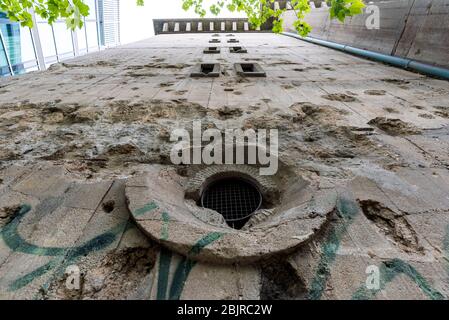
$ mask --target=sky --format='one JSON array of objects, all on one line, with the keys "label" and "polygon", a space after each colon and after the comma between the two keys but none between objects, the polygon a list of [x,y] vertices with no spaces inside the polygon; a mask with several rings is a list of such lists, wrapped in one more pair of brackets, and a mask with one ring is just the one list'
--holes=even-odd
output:
[{"label": "sky", "polygon": [[[187,12],[182,9],[182,0],[165,0],[161,1],[153,0],[145,0],[145,6],[141,7],[136,6],[136,0],[120,0],[120,21],[121,43],[124,44],[137,41],[148,38],[154,35],[152,19],[169,18],[198,18],[198,17],[193,10]],[[223,10],[218,17],[245,17],[244,13],[232,13],[227,10]],[[210,0],[204,0],[205,6],[207,8],[216,1]],[[214,17],[209,11],[207,17]]]}]

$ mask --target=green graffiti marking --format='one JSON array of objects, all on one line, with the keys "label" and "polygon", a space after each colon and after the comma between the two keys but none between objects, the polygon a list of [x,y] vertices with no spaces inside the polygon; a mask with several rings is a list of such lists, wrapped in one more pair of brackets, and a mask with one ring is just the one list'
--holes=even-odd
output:
[{"label": "green graffiti marking", "polygon": [[[208,245],[222,237],[224,233],[217,232],[213,232],[208,234],[196,242],[187,255],[187,257],[183,257],[176,267],[173,277],[169,292],[168,299],[173,300],[179,300],[186,281],[191,271],[197,262],[191,259],[198,254]],[[165,249],[161,251],[160,256],[159,273],[158,284],[157,299],[162,300],[167,299],[168,275],[170,266],[171,254]]]},{"label": "green graffiti marking", "polygon": [[166,212],[162,212],[162,217],[163,221],[161,233],[161,240],[168,240],[169,236],[168,227],[170,218],[168,213]]},{"label": "green graffiti marking", "polygon": [[169,273],[172,255],[172,252],[162,247],[160,252],[159,265],[157,295],[157,300],[166,300],[166,295],[168,284]]},{"label": "green graffiti marking", "polygon": [[400,259],[393,259],[382,263],[381,267],[379,268],[381,277],[380,288],[376,290],[368,290],[364,284],[353,294],[352,299],[357,300],[366,300],[374,297],[379,292],[385,288],[388,283],[392,282],[397,275],[404,274],[410,278],[430,300],[443,300],[444,298],[443,294],[432,288],[426,280],[414,267]]},{"label": "green graffiti marking", "polygon": [[[444,257],[447,262],[449,262],[449,225],[446,226],[446,231],[445,236],[443,240],[443,248],[445,255],[445,257]],[[449,274],[449,265],[446,265],[446,269],[448,274]]]},{"label": "green graffiti marking", "polygon": [[169,300],[179,300],[183,290],[186,281],[191,271],[197,262],[190,259],[182,259],[178,265],[175,271],[173,278],[172,283],[169,294]]},{"label": "green graffiti marking", "polygon": [[137,209],[133,212],[134,216],[138,217],[144,214],[152,211],[159,208],[157,204],[153,201],[152,201],[148,203],[141,208]]},{"label": "green graffiti marking", "polygon": [[48,263],[21,277],[12,282],[8,287],[9,291],[15,291],[21,288],[26,286],[32,282],[37,278],[45,274],[49,271],[55,268],[57,264],[56,262],[52,260]]},{"label": "green graffiti marking", "polygon": [[336,257],[336,254],[339,248],[341,239],[348,227],[353,221],[354,218],[359,211],[358,205],[354,202],[344,198],[338,197],[337,207],[338,213],[343,219],[343,223],[337,225],[333,227],[324,243],[321,245],[321,253],[319,263],[310,287],[308,294],[308,298],[312,300],[319,300],[323,293],[330,275],[330,266],[334,261]]},{"label": "green graffiti marking", "polygon": [[197,242],[191,249],[186,258],[184,258],[179,264],[174,274],[172,284],[169,295],[169,299],[174,300],[179,300],[184,287],[184,285],[193,267],[195,266],[196,262],[190,259],[201,252],[203,248],[222,237],[224,233],[217,232],[213,232],[208,234]]},{"label": "green graffiti marking", "polygon": [[67,248],[51,247],[40,247],[32,244],[28,242],[21,237],[18,232],[18,228],[22,219],[27,213],[31,211],[31,206],[25,204],[20,207],[19,211],[13,220],[2,229],[0,233],[4,241],[8,247],[12,250],[16,252],[20,252],[34,255],[43,256],[55,256],[63,254]]},{"label": "green graffiti marking", "polygon": [[[0,234],[4,242],[12,251],[17,252],[40,256],[49,256],[56,257],[66,255],[66,263],[63,265],[69,265],[73,263],[80,257],[84,256],[93,251],[100,250],[108,246],[115,240],[117,235],[122,231],[123,225],[121,224],[79,246],[73,247],[41,247],[28,242],[20,236],[18,229],[23,217],[32,210],[31,206],[27,204],[22,204],[14,219],[0,230]],[[37,278],[43,275],[57,266],[57,262],[52,261],[17,279],[9,285],[9,289],[13,291],[17,290],[27,285]]]}]

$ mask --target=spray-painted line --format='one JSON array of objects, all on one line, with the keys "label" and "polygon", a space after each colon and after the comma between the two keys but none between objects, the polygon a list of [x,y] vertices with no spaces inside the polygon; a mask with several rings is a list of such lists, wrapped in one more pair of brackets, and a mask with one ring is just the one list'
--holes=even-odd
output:
[{"label": "spray-painted line", "polygon": [[[187,257],[183,257],[176,267],[169,291],[168,290],[169,274],[171,262],[173,255],[171,251],[164,248],[160,250],[156,298],[159,300],[166,300],[168,291],[168,299],[173,300],[178,300],[180,297],[186,281],[196,262],[190,259],[200,253],[203,248],[220,238],[223,233],[213,232],[208,234],[195,243],[187,255]],[[166,211],[161,212],[162,218],[161,234],[160,239],[163,240],[168,240],[169,236],[169,230],[170,216]],[[160,208],[151,201],[150,203],[135,211],[143,214]]]},{"label": "spray-painted line", "polygon": [[14,219],[1,230],[0,234],[8,247],[15,252],[19,252],[41,256],[58,256],[67,252],[67,250],[73,250],[71,254],[72,259],[88,253],[96,248],[100,249],[110,244],[115,238],[118,228],[117,226],[106,232],[88,241],[84,244],[80,246],[72,248],[62,247],[41,247],[28,242],[19,235],[18,228],[22,219],[27,213],[31,211],[31,206],[25,204],[20,207],[19,212]]},{"label": "spray-painted line", "polygon": [[169,299],[174,300],[179,300],[185,284],[190,272],[197,262],[191,259],[191,258],[198,254],[208,245],[222,237],[224,233],[216,232],[212,232],[207,235],[201,239],[193,246],[188,254],[179,264],[175,272],[173,279],[172,284],[169,295]]},{"label": "spray-painted line", "polygon": [[[170,267],[172,256],[172,252],[162,246],[160,253],[158,278],[157,297],[158,300],[165,300],[167,290],[169,274]],[[161,233],[160,240],[168,240],[169,236],[168,230],[168,226],[170,221],[170,217],[168,213],[164,211],[162,214],[162,220]]]},{"label": "spray-painted line", "polygon": [[330,275],[330,267],[336,258],[336,254],[339,248],[342,236],[346,233],[348,226],[353,222],[354,218],[359,211],[358,205],[354,202],[348,199],[342,197],[338,197],[337,204],[337,209],[339,214],[343,219],[343,223],[334,226],[330,232],[326,240],[321,247],[321,254],[317,269],[308,293],[308,298],[312,300],[319,300],[323,293]]},{"label": "spray-painted line", "polygon": [[168,230],[170,219],[169,214],[166,212],[162,212],[162,220],[163,222],[161,230],[161,240],[168,240],[169,234],[169,228]]},{"label": "spray-painted line", "polygon": [[446,227],[446,231],[445,236],[443,240],[443,248],[445,255],[445,259],[448,263],[446,267],[448,275],[449,275],[449,223]]},{"label": "spray-painted line", "polygon": [[[359,210],[357,203],[347,199],[339,197],[337,205],[338,214],[343,217],[343,223],[333,227],[326,240],[321,247],[321,253],[320,260],[308,293],[308,299],[317,300],[321,299],[323,293],[330,275],[332,265],[336,258],[336,254],[340,246],[341,238],[346,232],[348,227],[353,221]],[[381,269],[382,281],[381,289],[369,292],[362,286],[353,294],[352,299],[367,299],[373,296],[382,289],[399,274],[405,274],[432,300],[444,299],[443,295],[435,289],[431,287],[426,279],[414,268],[409,264],[399,259],[394,259],[389,261],[383,262]],[[446,238],[447,248],[449,248],[449,230]]]},{"label": "spray-painted line", "polygon": [[[73,263],[77,258],[89,253],[106,247],[114,241],[122,226],[120,225],[88,241],[84,244],[75,248],[53,247],[40,247],[26,241],[18,234],[18,227],[23,217],[31,210],[31,206],[25,204],[20,207],[19,211],[13,220],[0,230],[0,236],[12,251],[42,256],[61,256],[67,254],[67,264]],[[356,203],[347,199],[339,198],[337,206],[338,211],[344,220],[342,224],[335,226],[322,246],[322,251],[319,264],[309,292],[309,299],[320,299],[330,274],[330,266],[334,261],[343,235],[359,210]],[[382,281],[381,289],[374,291],[366,291],[362,285],[353,295],[353,299],[367,299],[374,296],[377,292],[381,290],[399,274],[404,274],[414,281],[425,294],[431,299],[444,299],[443,295],[429,285],[425,278],[409,264],[399,259],[394,259],[383,263],[381,267]],[[191,249],[188,255],[180,261],[175,271],[169,293],[169,299],[179,299],[190,272],[196,263],[190,258],[201,252],[203,248],[220,238],[224,234],[217,232],[212,232],[199,240]],[[157,299],[167,299],[168,277],[172,255],[170,251],[163,249],[160,257],[158,287]],[[58,266],[57,261],[53,260],[16,280],[8,286],[11,291],[17,290],[27,285],[39,277]],[[168,239],[168,230],[169,216],[167,212],[162,213],[164,223],[162,228],[161,239]],[[448,224],[443,244],[447,259],[449,257],[449,226]],[[156,205],[147,205],[141,211],[150,211],[156,209]]]},{"label": "spray-painted line", "polygon": [[[14,219],[0,230],[0,234],[4,242],[12,251],[17,252],[40,256],[48,256],[57,257],[67,255],[67,265],[72,263],[82,256],[86,255],[91,252],[103,249],[115,241],[117,234],[123,229],[123,225],[121,224],[98,236],[84,243],[83,245],[74,247],[41,247],[28,242],[19,235],[18,228],[23,218],[27,213],[31,211],[31,206],[27,204],[22,204]],[[37,278],[43,275],[49,271],[55,268],[58,264],[53,260],[48,263],[13,281],[9,286],[9,291],[15,291],[27,285]]]},{"label": "spray-painted line", "polygon": [[[220,238],[223,233],[216,232],[212,232],[203,237],[194,244],[187,255],[187,257],[183,257],[176,267],[170,288],[168,291],[169,273],[173,255],[171,251],[163,247],[160,252],[159,260],[157,286],[156,298],[159,300],[171,299],[169,300],[178,300],[180,297],[185,283],[191,270],[195,266],[196,262],[190,259],[201,252],[203,248]],[[160,240],[169,240],[169,231],[170,215],[164,211],[160,214],[162,215],[162,220]],[[132,213],[137,216],[153,211],[159,208],[155,202],[152,201]]]},{"label": "spray-painted line", "polygon": [[414,267],[400,259],[391,259],[393,260],[386,261],[381,264],[380,270],[381,280],[379,289],[372,290],[368,290],[364,284],[352,295],[352,299],[357,300],[366,300],[374,297],[379,292],[384,289],[385,289],[386,285],[394,280],[396,276],[403,274],[409,277],[430,300],[443,300],[445,296],[432,287],[427,281]]},{"label": "spray-painted line", "polygon": [[8,286],[8,291],[15,291],[20,289],[26,286],[32,282],[37,278],[38,278],[42,276],[53,269],[57,266],[57,262],[53,260],[51,260],[51,261],[44,265],[38,268],[23,276],[18,278],[14,281]]},{"label": "spray-painted line", "polygon": [[193,257],[198,254],[207,246],[222,237],[224,233],[218,232],[211,232],[196,242],[189,252],[186,257],[182,257],[181,260],[176,267],[167,297],[168,280],[168,276],[172,254],[171,252],[163,248],[160,253],[160,259],[158,275],[158,281],[157,300],[163,300],[167,299],[172,300],[179,300],[190,272],[196,264],[196,261],[192,260]]},{"label": "spray-painted line", "polygon": [[[352,299],[359,300],[365,300],[374,297],[377,293],[385,288],[387,284],[394,280],[397,275],[404,274],[408,276],[421,290],[425,294],[432,300],[440,300],[445,299],[444,295],[437,290],[431,287],[429,283],[426,280],[414,267],[400,259],[394,259],[383,262],[379,269],[381,275],[380,284],[380,288],[377,290],[367,290],[366,285],[361,285],[352,296]],[[446,227],[446,231],[443,240],[443,249],[446,261],[449,262],[449,223]],[[446,264],[446,270],[449,276],[449,264]]]},{"label": "spray-painted line", "polygon": [[159,262],[158,276],[157,287],[157,300],[166,300],[166,294],[168,285],[169,273],[172,256],[172,252],[166,248],[162,247],[160,251]]},{"label": "spray-painted line", "polygon": [[310,37],[302,37],[297,34],[289,32],[284,32],[281,34],[292,37],[308,42],[319,45],[366,58],[380,62],[385,63],[404,69],[444,79],[449,81],[449,69],[435,66],[410,59],[380,53],[357,48],[342,44]]},{"label": "spray-painted line", "polygon": [[133,215],[137,217],[149,212],[150,212],[154,210],[159,208],[157,204],[153,201],[151,201],[142,207],[138,209],[136,209],[133,213]]}]

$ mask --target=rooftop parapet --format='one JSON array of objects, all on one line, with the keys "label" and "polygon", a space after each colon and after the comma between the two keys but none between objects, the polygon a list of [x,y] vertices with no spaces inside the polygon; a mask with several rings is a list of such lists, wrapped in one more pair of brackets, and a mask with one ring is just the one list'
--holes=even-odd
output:
[{"label": "rooftop parapet", "polygon": [[160,34],[183,33],[207,33],[212,32],[217,33],[218,32],[226,33],[231,32],[235,33],[242,32],[270,32],[272,28],[272,24],[269,20],[259,28],[251,25],[246,18],[206,18],[204,19],[153,19],[154,29],[156,35]]}]

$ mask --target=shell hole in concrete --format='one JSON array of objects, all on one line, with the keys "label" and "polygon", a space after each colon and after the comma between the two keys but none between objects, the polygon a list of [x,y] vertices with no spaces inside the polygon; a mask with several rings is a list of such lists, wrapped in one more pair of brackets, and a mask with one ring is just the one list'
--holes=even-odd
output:
[{"label": "shell hole in concrete", "polygon": [[229,226],[236,229],[241,229],[251,217],[260,207],[262,203],[262,196],[258,189],[255,185],[244,179],[237,177],[228,177],[212,182],[203,192],[201,198],[201,203],[202,207],[214,210],[218,212],[222,215]]},{"label": "shell hole in concrete", "polygon": [[219,77],[220,73],[220,64],[204,63],[203,64],[199,64],[194,67],[190,75],[192,77]]}]

